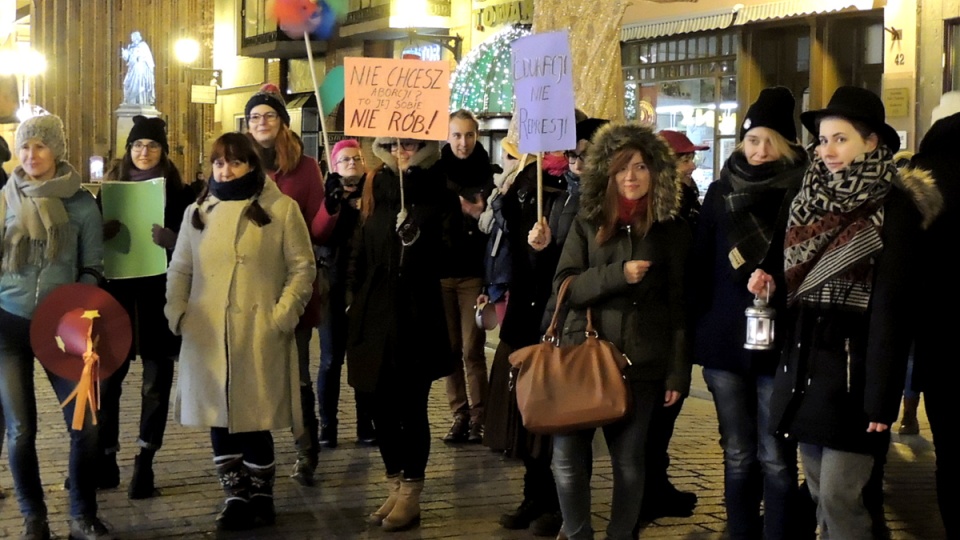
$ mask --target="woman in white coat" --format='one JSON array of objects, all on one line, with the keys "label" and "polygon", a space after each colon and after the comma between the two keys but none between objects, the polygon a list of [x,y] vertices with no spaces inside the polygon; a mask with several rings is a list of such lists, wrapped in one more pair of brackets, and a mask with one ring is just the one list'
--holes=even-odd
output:
[{"label": "woman in white coat", "polygon": [[315,266],[308,230],[296,202],[281,193],[274,182],[266,177],[251,141],[240,133],[223,134],[210,151],[213,174],[207,187],[186,212],[168,272],[166,315],[173,333],[183,336],[176,410],[183,425],[210,427],[217,472],[227,498],[223,511],[216,517],[219,529],[240,530],[275,522],[272,490],[275,474],[273,441],[269,430],[293,427],[295,431],[302,430],[298,371],[293,332],[311,292]]}]

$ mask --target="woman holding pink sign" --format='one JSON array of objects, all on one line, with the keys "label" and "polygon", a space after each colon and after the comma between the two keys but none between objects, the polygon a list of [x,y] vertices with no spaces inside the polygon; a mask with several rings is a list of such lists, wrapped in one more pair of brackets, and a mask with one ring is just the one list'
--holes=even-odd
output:
[{"label": "woman holding pink sign", "polygon": [[452,372],[453,355],[448,336],[437,261],[444,260],[451,247],[451,233],[458,227],[461,214],[458,198],[445,187],[445,177],[434,167],[440,156],[438,142],[377,137],[373,152],[384,163],[364,185],[361,201],[361,220],[356,234],[347,279],[348,295],[352,293],[347,350],[349,384],[359,391],[372,393],[374,418],[381,455],[386,469],[386,500],[367,520],[389,531],[413,527],[420,521],[420,499],[430,447],[427,405],[431,382]]}]

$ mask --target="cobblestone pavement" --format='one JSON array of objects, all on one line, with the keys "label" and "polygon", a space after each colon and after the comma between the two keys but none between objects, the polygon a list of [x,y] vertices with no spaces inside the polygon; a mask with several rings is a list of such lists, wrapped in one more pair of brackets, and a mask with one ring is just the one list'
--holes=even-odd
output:
[{"label": "cobblestone pavement", "polygon": [[[318,487],[304,489],[286,476],[295,460],[292,436],[286,432],[274,432],[279,476],[276,486],[277,525],[244,534],[215,533],[213,520],[222,496],[214,474],[208,433],[169,422],[165,443],[156,460],[157,484],[163,495],[150,500],[130,501],[125,494],[134,459],[141,365],[136,361],[129,372],[122,404],[121,488],[100,492],[101,515],[122,539],[195,538],[328,539],[389,539],[405,540],[442,538],[497,539],[534,538],[528,531],[506,531],[498,526],[498,515],[518,505],[521,492],[522,466],[478,445],[447,446],[439,440],[450,425],[442,381],[435,383],[430,400],[430,418],[434,438],[423,497],[422,525],[416,530],[389,534],[366,524],[363,518],[380,504],[382,465],[377,449],[354,444],[352,391],[345,386],[342,394],[340,447],[322,452]],[[694,373],[694,388],[678,421],[671,448],[671,477],[680,490],[697,492],[700,502],[692,518],[663,518],[644,527],[642,538],[723,539],[722,467],[714,409],[698,373]],[[934,460],[929,428],[922,410],[920,436],[893,437],[886,482],[887,501],[886,512],[894,539],[943,539],[942,527],[936,505],[933,476]],[[48,381],[38,372],[37,380],[40,429],[37,441],[53,532],[66,539],[67,495],[61,488],[66,472],[67,433]],[[598,457],[594,470],[592,507],[595,528],[602,531],[609,512],[612,477],[608,458]],[[0,482],[9,496],[0,502],[0,538],[17,538],[22,524],[13,492],[5,452],[0,469]],[[315,338],[312,352],[315,375],[319,358]]]}]

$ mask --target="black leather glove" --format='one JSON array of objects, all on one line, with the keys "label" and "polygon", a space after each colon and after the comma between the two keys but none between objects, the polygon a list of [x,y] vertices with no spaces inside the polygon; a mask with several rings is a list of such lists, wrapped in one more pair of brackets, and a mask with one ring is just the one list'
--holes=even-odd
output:
[{"label": "black leather glove", "polygon": [[327,176],[325,183],[325,199],[324,204],[329,214],[336,214],[339,210],[344,191],[340,174],[331,172]]},{"label": "black leather glove", "polygon": [[121,229],[121,222],[115,219],[105,221],[102,226],[103,238],[104,241],[110,240],[117,236]]}]

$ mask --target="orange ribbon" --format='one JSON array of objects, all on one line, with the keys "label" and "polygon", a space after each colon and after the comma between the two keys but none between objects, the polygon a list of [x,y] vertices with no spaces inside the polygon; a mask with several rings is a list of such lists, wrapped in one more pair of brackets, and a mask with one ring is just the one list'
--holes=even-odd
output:
[{"label": "orange ribbon", "polygon": [[99,317],[99,313],[95,311],[86,311],[82,317],[91,321],[87,329],[86,350],[82,356],[84,363],[80,381],[77,386],[61,404],[61,409],[74,399],[78,400],[76,401],[71,429],[79,431],[83,428],[87,407],[91,408],[92,424],[97,425],[97,418],[96,414],[100,407],[99,395],[100,391],[100,379],[99,374],[100,358],[95,349],[99,339],[92,339],[93,319]]}]

